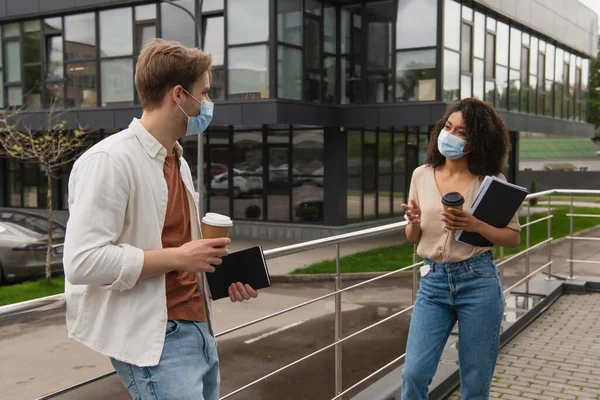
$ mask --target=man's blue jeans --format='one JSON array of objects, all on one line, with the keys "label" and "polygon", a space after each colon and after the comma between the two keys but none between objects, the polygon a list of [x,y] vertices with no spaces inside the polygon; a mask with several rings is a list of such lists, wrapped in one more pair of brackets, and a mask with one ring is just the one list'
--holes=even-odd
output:
[{"label": "man's blue jeans", "polygon": [[432,269],[422,277],[411,320],[406,355],[406,360],[402,374],[402,400],[428,400],[428,387],[435,373],[445,345],[453,327],[458,319],[459,345],[459,365],[463,400],[482,400],[488,398],[499,347],[500,328],[504,310],[504,299],[497,269],[493,262],[492,254],[488,252],[459,263],[439,264],[426,259],[424,263]]},{"label": "man's blue jeans", "polygon": [[210,333],[207,324],[194,322],[178,321],[168,321],[164,346],[159,365],[151,367],[140,367],[112,359],[112,364],[128,391],[135,400],[144,400],[148,399],[157,400],[175,399],[180,400],[218,400],[220,380],[218,358],[215,339]]}]

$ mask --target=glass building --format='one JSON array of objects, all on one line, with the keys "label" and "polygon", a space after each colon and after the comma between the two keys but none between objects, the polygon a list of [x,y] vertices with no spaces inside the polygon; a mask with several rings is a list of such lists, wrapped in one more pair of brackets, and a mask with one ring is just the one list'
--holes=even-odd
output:
[{"label": "glass building", "polygon": [[[189,15],[165,1],[103,0],[0,0],[0,107],[25,106],[31,127],[39,126],[50,103],[64,109],[67,123],[74,128],[76,122],[93,127],[95,141],[127,127],[132,118],[142,115],[134,85],[134,65],[144,43],[156,36],[205,49],[214,56],[212,97],[216,104],[215,117],[204,137],[205,209],[230,215],[242,226],[254,227],[250,235],[267,235],[256,226],[307,229],[331,228],[400,216],[413,169],[424,163],[430,129],[453,100],[473,96],[487,101],[500,110],[510,132],[512,146],[506,176],[516,180],[520,132],[534,132],[543,136],[592,137],[594,127],[587,123],[589,60],[597,55],[598,16],[575,0],[540,3],[534,0],[505,1],[405,0],[176,0],[198,18],[201,36]],[[0,158],[0,206],[45,208],[47,187],[38,167]],[[55,209],[66,209],[69,166],[55,182]],[[197,177],[197,138],[183,138],[184,154]]]}]

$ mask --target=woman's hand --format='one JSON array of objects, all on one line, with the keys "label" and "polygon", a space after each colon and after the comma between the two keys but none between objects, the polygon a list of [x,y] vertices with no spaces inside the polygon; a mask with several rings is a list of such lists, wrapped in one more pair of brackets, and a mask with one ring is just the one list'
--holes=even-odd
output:
[{"label": "woman's hand", "polygon": [[414,199],[411,199],[411,206],[410,206],[406,204],[402,204],[401,207],[404,208],[406,217],[411,225],[420,225],[421,221],[421,210],[420,208]]},{"label": "woman's hand", "polygon": [[450,208],[447,211],[442,213],[442,220],[446,225],[446,229],[449,230],[456,231],[460,230],[470,232],[479,232],[483,227],[484,223],[480,220],[475,217],[470,213],[466,211]]}]

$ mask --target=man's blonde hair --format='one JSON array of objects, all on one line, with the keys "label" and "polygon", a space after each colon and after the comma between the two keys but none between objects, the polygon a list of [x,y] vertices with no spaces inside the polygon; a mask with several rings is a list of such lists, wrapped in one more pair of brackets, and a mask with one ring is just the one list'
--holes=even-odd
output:
[{"label": "man's blonde hair", "polygon": [[187,48],[176,42],[157,38],[152,40],[144,47],[139,56],[136,66],[135,83],[143,109],[150,110],[161,105],[165,93],[174,86],[179,85],[189,91],[196,80],[206,73],[210,73],[212,61],[212,56],[196,48]]}]

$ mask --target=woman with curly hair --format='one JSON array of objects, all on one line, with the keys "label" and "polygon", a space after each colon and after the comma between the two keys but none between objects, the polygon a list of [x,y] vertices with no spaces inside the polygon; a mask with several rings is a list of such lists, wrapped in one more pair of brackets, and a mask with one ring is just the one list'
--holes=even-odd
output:
[{"label": "woman with curly hair", "polygon": [[[492,175],[505,179],[502,173],[509,145],[508,133],[502,120],[493,108],[480,100],[468,98],[454,104],[432,130],[426,164],[414,170],[410,188],[410,205],[403,204],[409,224],[405,230],[409,241],[418,245],[417,252],[425,264],[421,269],[421,286],[417,295],[410,326],[402,384],[402,398],[406,400],[427,400],[428,390],[449,335],[458,320],[459,364],[463,400],[475,400],[488,399],[494,369],[499,348],[500,329],[504,308],[504,298],[497,269],[493,261],[493,247],[479,247],[457,242],[452,231],[461,230],[479,233],[495,245],[514,248],[520,243],[520,227],[516,214],[506,228],[496,228],[474,217],[468,210],[485,176]],[[451,207],[444,213],[441,198],[449,192],[459,192],[465,200],[463,211]]]}]

